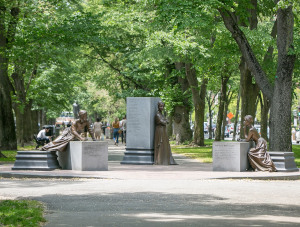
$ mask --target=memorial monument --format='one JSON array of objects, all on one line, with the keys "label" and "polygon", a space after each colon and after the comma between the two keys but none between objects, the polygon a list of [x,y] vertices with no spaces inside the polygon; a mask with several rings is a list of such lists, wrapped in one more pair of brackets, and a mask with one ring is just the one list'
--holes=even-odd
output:
[{"label": "memorial monument", "polygon": [[127,101],[127,114],[126,149],[125,154],[121,163],[122,164],[146,164],[150,165],[154,164],[154,143],[155,121],[155,117],[157,110],[157,103],[162,100],[157,97],[128,97],[126,101]]}]

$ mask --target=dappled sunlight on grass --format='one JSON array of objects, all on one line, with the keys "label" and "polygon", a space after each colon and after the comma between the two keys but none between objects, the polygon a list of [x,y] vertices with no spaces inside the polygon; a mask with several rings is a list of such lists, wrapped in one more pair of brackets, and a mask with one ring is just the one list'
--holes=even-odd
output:
[{"label": "dappled sunlight on grass", "polygon": [[172,152],[175,153],[184,155],[191,158],[196,159],[202,162],[207,163],[212,163],[212,146],[213,140],[205,140],[205,146],[201,147],[200,146],[186,145],[171,145]]}]

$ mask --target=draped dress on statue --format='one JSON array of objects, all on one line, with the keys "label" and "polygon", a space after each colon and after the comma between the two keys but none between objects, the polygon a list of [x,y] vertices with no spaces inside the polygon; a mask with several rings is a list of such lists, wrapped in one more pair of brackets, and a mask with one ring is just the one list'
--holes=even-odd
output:
[{"label": "draped dress on statue", "polygon": [[[255,148],[251,148],[248,153],[248,158],[251,166],[254,170],[265,171],[270,171],[268,172],[276,171],[276,168],[270,156],[267,151],[267,143],[265,139],[261,137],[256,141],[256,146]],[[253,129],[249,129],[252,130],[256,130],[255,128]]]},{"label": "draped dress on statue", "polygon": [[76,120],[74,124],[70,127],[66,128],[61,135],[57,137],[54,141],[51,142],[42,147],[41,150],[48,151],[65,151],[69,142],[69,141],[80,140],[80,134],[84,132],[86,126],[90,134],[92,134],[92,129],[91,129],[89,121],[80,121],[80,119],[78,120]]},{"label": "draped dress on statue", "polygon": [[155,130],[154,151],[154,161],[156,165],[177,165],[172,155],[166,128],[167,121],[166,119],[161,112],[158,111],[156,115],[155,116],[155,126],[156,124]]}]

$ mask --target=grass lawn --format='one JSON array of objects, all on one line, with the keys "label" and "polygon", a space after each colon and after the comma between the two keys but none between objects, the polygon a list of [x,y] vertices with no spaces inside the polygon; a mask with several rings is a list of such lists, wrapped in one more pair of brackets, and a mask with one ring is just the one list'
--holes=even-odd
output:
[{"label": "grass lawn", "polygon": [[[0,164],[3,163],[8,163],[15,162],[15,157],[17,153],[17,151],[1,151],[1,153],[5,155],[8,158],[0,158]],[[17,149],[20,151],[31,150],[35,150],[35,146],[33,145],[26,145],[28,146],[20,147],[18,145]]]},{"label": "grass lawn", "polygon": [[[187,145],[172,145],[172,142],[171,145],[172,152],[179,154],[182,154],[188,157],[196,159],[202,162],[208,163],[212,163],[212,144],[214,140],[205,140],[205,147],[195,147]],[[294,154],[296,164],[299,169],[300,167],[300,145],[293,145],[292,147]]]},{"label": "grass lawn", "polygon": [[38,226],[42,226],[42,223],[47,221],[43,218],[44,207],[41,203],[37,201],[27,200],[2,200],[4,201],[0,201],[0,226],[31,226],[33,227]]},{"label": "grass lawn", "polygon": [[188,145],[171,145],[171,148],[173,153],[182,154],[188,157],[199,160],[199,161],[207,163],[212,163],[212,144],[214,140],[210,140],[206,139],[205,142],[206,146],[204,147],[195,147]]}]

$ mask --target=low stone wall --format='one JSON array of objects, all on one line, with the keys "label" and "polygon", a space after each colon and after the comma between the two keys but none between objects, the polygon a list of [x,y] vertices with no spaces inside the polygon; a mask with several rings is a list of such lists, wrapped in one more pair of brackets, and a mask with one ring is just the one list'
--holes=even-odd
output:
[{"label": "low stone wall", "polygon": [[58,160],[60,165],[62,169],[72,170],[87,171],[108,171],[108,142],[100,141],[71,141],[69,144],[66,152],[58,152]]}]

